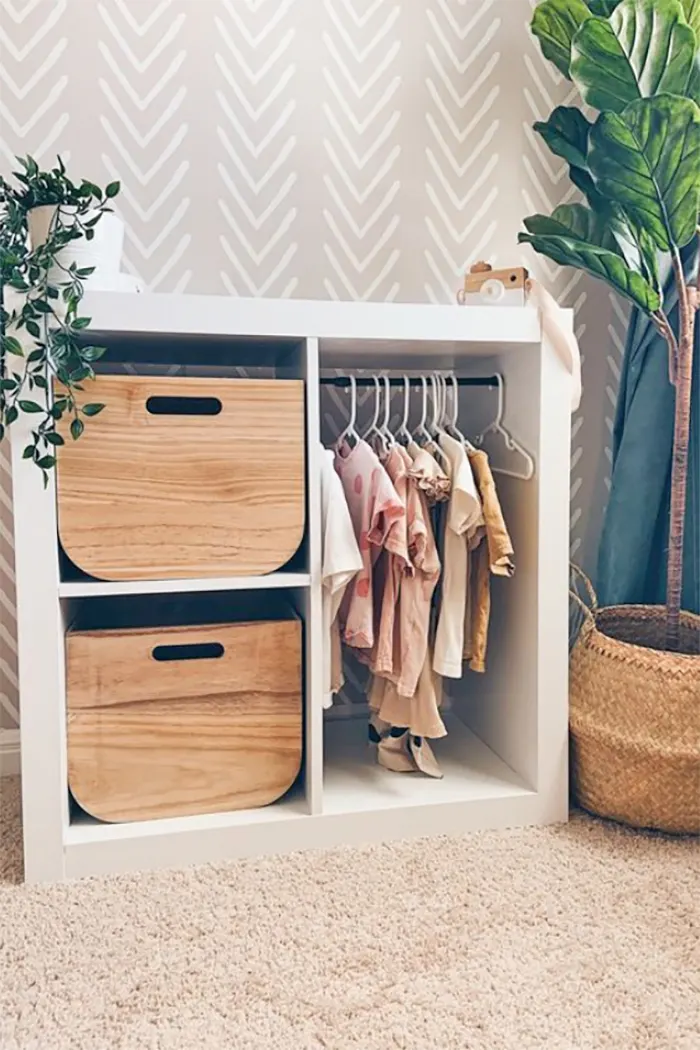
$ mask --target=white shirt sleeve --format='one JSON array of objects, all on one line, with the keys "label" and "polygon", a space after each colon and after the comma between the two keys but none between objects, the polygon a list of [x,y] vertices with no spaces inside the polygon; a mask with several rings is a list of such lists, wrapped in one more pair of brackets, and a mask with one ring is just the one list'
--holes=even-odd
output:
[{"label": "white shirt sleeve", "polygon": [[324,708],[332,705],[332,631],[342,599],[348,584],[362,567],[362,561],[341,481],[333,465],[333,452],[323,449],[321,483],[322,527],[322,562],[324,661]]}]

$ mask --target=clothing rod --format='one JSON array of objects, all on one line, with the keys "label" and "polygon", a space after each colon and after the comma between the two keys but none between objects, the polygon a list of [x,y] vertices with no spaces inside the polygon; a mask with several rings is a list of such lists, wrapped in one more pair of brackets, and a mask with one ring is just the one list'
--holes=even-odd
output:
[{"label": "clothing rod", "polygon": [[[498,387],[497,377],[492,376],[484,377],[457,377],[456,382],[459,387]],[[346,376],[336,376],[334,377],[321,377],[320,381],[321,385],[331,385],[341,387],[350,387],[350,379]],[[393,377],[378,376],[384,384],[388,377],[389,387],[404,387],[404,377],[391,376]],[[355,383],[357,387],[371,387],[375,385],[373,377],[362,376],[364,377],[355,377]],[[422,384],[422,377],[408,377],[410,386],[416,387]],[[454,381],[450,379],[450,385]]]}]

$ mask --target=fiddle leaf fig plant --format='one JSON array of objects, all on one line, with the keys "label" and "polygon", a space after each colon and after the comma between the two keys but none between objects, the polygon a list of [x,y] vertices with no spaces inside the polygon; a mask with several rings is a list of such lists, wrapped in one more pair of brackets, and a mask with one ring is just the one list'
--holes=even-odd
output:
[{"label": "fiddle leaf fig plant", "polygon": [[[55,466],[57,447],[65,443],[63,428],[57,429],[57,423],[65,416],[72,417],[69,432],[73,440],[82,436],[85,419],[99,414],[104,405],[86,400],[84,384],[94,377],[93,363],[105,352],[104,348],[85,344],[85,332],[91,320],[80,313],[85,281],[94,271],[94,267],[82,267],[66,258],[65,249],[75,241],[94,239],[96,226],[120,190],[119,182],[110,183],[105,190],[84,179],[79,185],[70,180],[60,156],[54,169],[43,172],[32,157],[19,158],[20,170],[14,173],[14,183],[0,176],[0,441],[23,414],[32,418],[31,437],[22,454],[41,470],[46,486],[49,470]],[[31,216],[43,218],[41,235],[30,238]],[[54,397],[54,381],[58,382],[59,396]]]},{"label": "fiddle leaf fig plant", "polygon": [[[700,272],[688,281],[681,260],[681,250],[700,240],[700,0],[543,0],[534,11],[531,28],[544,54],[577,89],[587,111],[569,106],[556,108],[548,119],[533,126],[552,152],[567,163],[571,180],[584,201],[560,206],[551,214],[526,217],[519,241],[560,264],[572,266],[602,280],[649,317],[668,345],[669,375],[676,392],[667,582],[666,647],[677,650],[679,642],[695,323],[700,303]],[[675,331],[664,308],[659,265],[665,262],[672,268],[678,293],[679,319]]]}]

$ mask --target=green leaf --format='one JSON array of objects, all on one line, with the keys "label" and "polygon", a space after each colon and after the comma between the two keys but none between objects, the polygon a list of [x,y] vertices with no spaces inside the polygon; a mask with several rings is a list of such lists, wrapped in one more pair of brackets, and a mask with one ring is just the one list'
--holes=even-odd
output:
[{"label": "green leaf", "polygon": [[19,412],[16,406],[12,405],[6,410],[5,419],[7,426],[11,425],[17,420],[19,416]]},{"label": "green leaf", "polygon": [[76,418],[71,422],[70,429],[71,435],[74,440],[78,440],[82,434],[84,430],[84,425],[81,419]]},{"label": "green leaf", "polygon": [[619,0],[586,0],[592,14],[603,17],[608,17],[621,1]]},{"label": "green leaf", "polygon": [[65,444],[64,438],[56,432],[48,432],[43,435],[46,442],[54,446],[60,446]]},{"label": "green leaf", "polygon": [[95,346],[86,346],[81,349],[80,353],[84,361],[93,362],[100,359],[107,351],[107,347]]},{"label": "green leaf", "polygon": [[18,403],[20,409],[26,413],[40,413],[45,410],[37,403],[29,400],[19,400]]},{"label": "green leaf", "polygon": [[11,336],[2,336],[2,347],[5,352],[21,357],[24,357],[23,349],[19,340]]},{"label": "green leaf", "polygon": [[695,35],[685,21],[679,0],[622,0],[609,19],[589,18],[576,33],[573,40],[570,73],[585,102],[599,110],[620,113],[630,102],[663,94],[686,95],[696,51]]},{"label": "green leaf", "polygon": [[600,192],[621,206],[637,228],[646,231],[659,249],[666,252],[673,246],[683,248],[695,235],[700,203],[700,111],[692,100],[664,95],[653,99],[643,99],[631,104],[620,114],[602,113],[592,130],[589,163]]},{"label": "green leaf", "polygon": [[7,377],[9,378],[0,378],[0,390],[8,391],[12,391],[16,389],[18,385],[17,380]]},{"label": "green leaf", "polygon": [[116,182],[109,183],[106,188],[105,193],[106,198],[111,199],[117,196],[120,191],[120,181],[114,181]]},{"label": "green leaf", "polygon": [[90,325],[91,319],[90,317],[77,317],[72,323],[72,328],[79,330],[87,328]]},{"label": "green leaf", "polygon": [[41,389],[46,390],[48,389],[48,384],[46,379],[44,375],[38,374],[34,374],[31,378],[36,386]]},{"label": "green leaf", "polygon": [[641,275],[630,269],[619,255],[606,249],[567,237],[520,233],[518,237],[519,243],[530,243],[534,250],[560,264],[583,270],[595,277],[602,279],[620,294],[629,299],[646,313],[653,313],[661,307],[661,296]]},{"label": "green leaf", "polygon": [[543,55],[555,64],[564,76],[571,80],[569,69],[571,58],[572,41],[579,27],[591,18],[591,13],[584,0],[545,0],[535,8],[531,25],[531,31],[538,38]]},{"label": "green leaf", "polygon": [[697,46],[700,48],[700,0],[681,0],[682,5],[686,20],[696,35]]},{"label": "green leaf", "polygon": [[26,361],[30,364],[38,361],[43,358],[45,353],[43,349],[34,349],[28,356]]},{"label": "green leaf", "polygon": [[537,235],[565,237],[584,242],[606,249],[611,252],[619,254],[618,245],[608,225],[604,220],[582,204],[557,206],[551,217],[538,214],[525,219],[524,223],[529,233]]},{"label": "green leaf", "polygon": [[1,443],[4,438],[5,434],[5,428],[4,424],[0,423],[0,441]]},{"label": "green leaf", "polygon": [[34,457],[35,449],[35,445],[28,445],[23,449],[22,458],[25,459],[29,459]]},{"label": "green leaf", "polygon": [[38,339],[41,338],[41,330],[39,326],[35,321],[30,320],[26,322],[26,327],[29,334]]},{"label": "green leaf", "polygon": [[558,106],[546,122],[535,122],[534,129],[544,140],[554,154],[563,158],[573,167],[587,169],[587,159],[590,129],[592,125],[582,113],[575,107]]},{"label": "green leaf", "polygon": [[82,413],[86,416],[93,417],[99,414],[105,407],[105,405],[101,403],[91,403],[83,406],[82,409]]},{"label": "green leaf", "polygon": [[48,470],[55,466],[56,462],[56,457],[52,455],[47,455],[37,460],[37,465],[44,470]]}]

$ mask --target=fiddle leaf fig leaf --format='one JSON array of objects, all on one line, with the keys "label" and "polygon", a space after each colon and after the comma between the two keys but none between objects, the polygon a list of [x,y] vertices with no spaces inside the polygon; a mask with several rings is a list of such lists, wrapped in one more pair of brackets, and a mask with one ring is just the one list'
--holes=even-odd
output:
[{"label": "fiddle leaf fig leaf", "polygon": [[542,215],[531,216],[523,221],[530,234],[549,236],[561,236],[570,238],[603,248],[611,252],[619,254],[617,242],[606,222],[583,204],[559,205],[550,217]]},{"label": "fiddle leaf fig leaf", "polygon": [[620,2],[620,0],[586,0],[592,14],[603,17],[607,17],[613,12]]},{"label": "fiddle leaf fig leaf", "polygon": [[646,231],[657,248],[667,251],[674,247],[682,248],[693,238],[697,225],[700,202],[700,109],[689,99],[665,95],[650,99],[643,99],[629,105],[622,114],[602,113],[591,132],[589,162],[598,190],[622,208],[636,228]]},{"label": "fiddle leaf fig leaf", "polygon": [[688,24],[695,32],[697,45],[700,47],[700,0],[681,0],[686,20]]},{"label": "fiddle leaf fig leaf", "polygon": [[570,68],[571,76],[585,102],[598,110],[619,113],[630,103],[640,99],[666,94],[687,95],[697,49],[695,34],[687,23],[679,0],[622,0],[609,18],[588,18],[573,37]]},{"label": "fiddle leaf fig leaf", "polygon": [[647,314],[655,313],[661,307],[661,296],[640,274],[629,268],[619,254],[602,247],[588,243],[571,236],[531,233],[519,233],[518,239],[520,243],[529,243],[537,252],[546,256],[561,265],[575,267],[605,281],[621,295],[627,298]]},{"label": "fiddle leaf fig leaf", "polygon": [[543,55],[555,64],[560,71],[566,78],[571,79],[570,69],[572,42],[577,31],[582,24],[591,17],[591,12],[584,0],[546,0],[535,9],[531,25],[531,31],[538,38]]},{"label": "fiddle leaf fig leaf", "polygon": [[563,158],[573,167],[587,169],[587,159],[590,129],[592,125],[584,115],[575,107],[558,106],[546,122],[541,121],[534,123],[534,129],[544,140],[554,154]]}]

